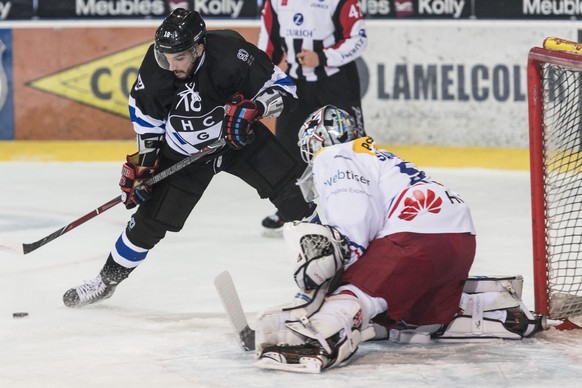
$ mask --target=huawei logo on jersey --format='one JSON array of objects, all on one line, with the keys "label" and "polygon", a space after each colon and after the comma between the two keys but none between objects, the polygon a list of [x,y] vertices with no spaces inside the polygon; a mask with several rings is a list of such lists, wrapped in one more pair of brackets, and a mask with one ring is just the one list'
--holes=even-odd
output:
[{"label": "huawei logo on jersey", "polygon": [[426,195],[421,189],[416,189],[412,191],[412,195],[404,199],[404,208],[399,215],[398,218],[407,221],[413,220],[416,216],[427,212],[437,214],[440,212],[443,200],[435,194],[435,192],[429,189],[426,190]]}]

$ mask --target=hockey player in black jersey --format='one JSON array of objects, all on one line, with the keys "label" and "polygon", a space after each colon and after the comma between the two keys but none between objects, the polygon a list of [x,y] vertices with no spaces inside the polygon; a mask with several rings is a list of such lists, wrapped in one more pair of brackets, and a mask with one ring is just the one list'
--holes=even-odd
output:
[{"label": "hockey player in black jersey", "polygon": [[[256,189],[261,198],[268,198],[288,220],[316,219],[315,204],[305,202],[295,182],[301,172],[295,158],[286,151],[268,129],[257,120],[263,117],[276,117],[297,100],[296,87],[285,73],[273,64],[266,54],[231,30],[207,31],[204,21],[197,12],[177,8],[162,23],[155,33],[155,42],[147,51],[129,97],[130,118],[137,136],[138,153],[128,156],[122,170],[120,185],[124,195],[124,203],[128,209],[139,206],[116,242],[97,278],[65,292],[63,300],[67,307],[81,307],[110,297],[117,286],[145,259],[147,254],[169,231],[178,233],[215,174],[224,171],[239,177]],[[150,187],[143,186],[142,182],[186,157],[199,151],[222,137],[228,144]]]}]

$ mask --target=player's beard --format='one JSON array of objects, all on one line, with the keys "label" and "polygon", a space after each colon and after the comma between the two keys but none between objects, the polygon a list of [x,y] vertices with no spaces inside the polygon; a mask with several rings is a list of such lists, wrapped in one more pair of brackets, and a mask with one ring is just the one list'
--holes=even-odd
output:
[{"label": "player's beard", "polygon": [[179,79],[184,79],[188,78],[188,73],[184,71],[174,71],[175,76]]},{"label": "player's beard", "polygon": [[179,79],[184,80],[190,77],[194,70],[194,67],[197,62],[198,61],[194,61],[186,70],[174,70],[173,72],[175,76]]}]

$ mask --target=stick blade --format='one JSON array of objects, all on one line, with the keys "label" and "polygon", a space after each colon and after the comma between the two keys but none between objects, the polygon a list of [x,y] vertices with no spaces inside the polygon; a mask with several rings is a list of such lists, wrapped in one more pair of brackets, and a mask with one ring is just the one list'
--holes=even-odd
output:
[{"label": "stick blade", "polygon": [[217,276],[214,281],[215,286],[232,327],[239,340],[239,344],[244,351],[251,351],[255,349],[255,331],[249,327],[248,323],[230,273],[228,271],[224,271]]}]

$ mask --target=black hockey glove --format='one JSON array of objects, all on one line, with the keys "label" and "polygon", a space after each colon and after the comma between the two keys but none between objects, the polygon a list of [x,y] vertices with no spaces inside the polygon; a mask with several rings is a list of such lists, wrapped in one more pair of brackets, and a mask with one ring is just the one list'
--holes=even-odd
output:
[{"label": "black hockey glove", "polygon": [[152,177],[155,173],[157,169],[157,161],[153,167],[139,166],[137,163],[139,156],[138,152],[137,154],[128,155],[125,163],[122,168],[122,174],[119,184],[122,191],[122,200],[127,209],[131,209],[151,198],[151,188],[142,184],[144,181]]},{"label": "black hockey glove", "polygon": [[254,133],[251,127],[253,122],[260,118],[262,112],[258,104],[251,100],[245,99],[243,95],[239,93],[235,93],[232,98],[232,102],[225,105],[225,114],[222,127],[224,137],[231,148],[236,149],[240,149],[250,143],[254,140]]}]

